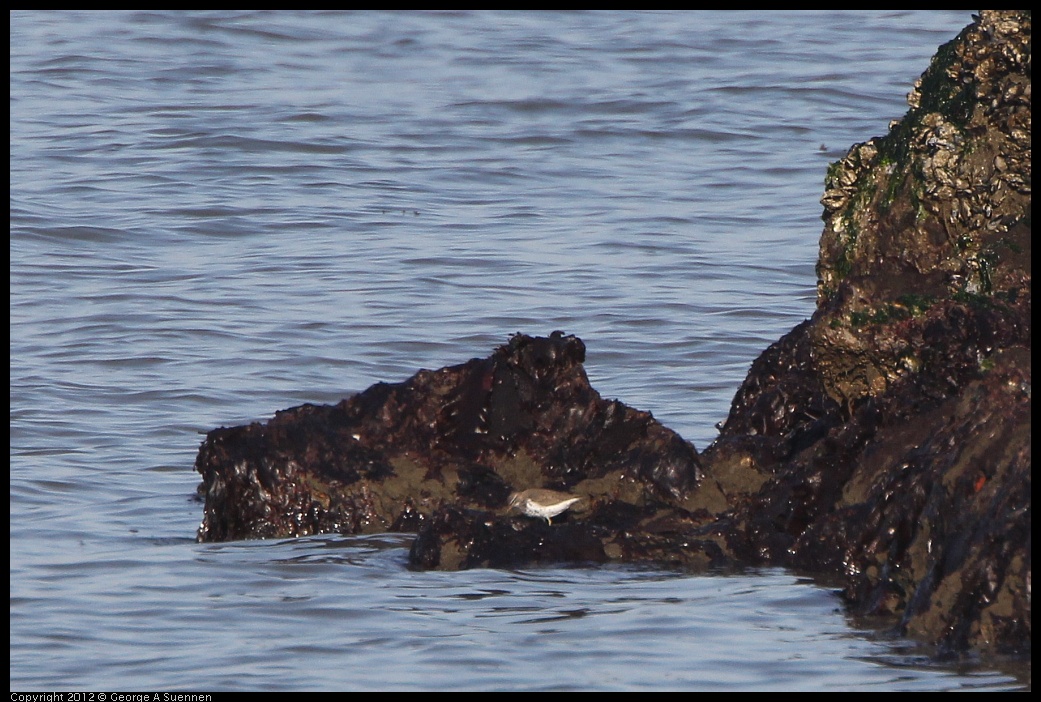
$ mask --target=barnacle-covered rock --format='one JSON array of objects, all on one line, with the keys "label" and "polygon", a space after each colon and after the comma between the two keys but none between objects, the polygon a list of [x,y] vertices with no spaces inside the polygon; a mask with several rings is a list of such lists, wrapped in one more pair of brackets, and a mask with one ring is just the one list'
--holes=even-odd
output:
[{"label": "barnacle-covered rock", "polygon": [[1029,274],[1029,236],[1015,230],[1017,223],[1029,223],[1030,189],[1030,42],[1030,18],[1018,13],[983,11],[979,20],[941,48],[909,97],[910,111],[884,136],[856,146],[829,170],[823,202],[825,225],[817,270],[819,310],[827,318],[816,324],[812,342],[829,395],[842,404],[884,392],[890,379],[900,374],[906,350],[876,337],[869,322],[898,321],[909,305],[980,294],[998,302],[1020,293]]},{"label": "barnacle-covered rock", "polygon": [[942,47],[909,96],[910,111],[883,136],[858,145],[831,167],[826,177],[816,313],[755,361],[718,439],[702,453],[705,470],[729,490],[728,549],[737,560],[785,565],[844,575],[846,595],[856,613],[893,616],[900,630],[955,652],[967,647],[1024,652],[1030,651],[1030,394],[1031,280],[1030,13],[1013,11],[986,11],[956,39]]}]

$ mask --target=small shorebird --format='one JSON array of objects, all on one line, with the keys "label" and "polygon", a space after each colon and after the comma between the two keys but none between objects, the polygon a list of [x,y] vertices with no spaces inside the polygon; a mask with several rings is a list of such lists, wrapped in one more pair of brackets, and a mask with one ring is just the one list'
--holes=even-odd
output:
[{"label": "small shorebird", "polygon": [[509,510],[517,509],[527,516],[543,518],[551,525],[551,519],[565,511],[573,504],[581,499],[565,493],[547,489],[530,489],[510,494]]}]

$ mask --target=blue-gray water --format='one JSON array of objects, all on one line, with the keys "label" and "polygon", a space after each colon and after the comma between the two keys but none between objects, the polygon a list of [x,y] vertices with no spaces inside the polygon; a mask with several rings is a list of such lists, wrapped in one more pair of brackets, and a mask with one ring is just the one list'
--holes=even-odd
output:
[{"label": "blue-gray water", "polygon": [[409,538],[401,535],[199,545],[193,540],[201,515],[192,463],[204,431],[252,421],[305,402],[331,403],[372,384],[485,355],[514,333],[575,332],[587,342],[590,380],[601,393],[646,410],[704,448],[757,353],[812,312],[824,172],[852,143],[880,135],[906,111],[905,96],[935,50],[971,20],[968,11],[863,13],[120,13],[11,13],[11,393],[11,688],[24,690],[441,689],[1014,689],[1029,685],[1029,674],[975,664],[939,665],[850,621],[830,589],[780,569],[714,576],[625,567],[416,574],[405,569]]}]

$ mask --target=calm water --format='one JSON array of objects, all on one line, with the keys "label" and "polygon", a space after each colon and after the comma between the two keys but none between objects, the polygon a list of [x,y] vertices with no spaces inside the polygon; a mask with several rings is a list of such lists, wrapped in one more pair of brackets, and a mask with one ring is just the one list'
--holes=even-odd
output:
[{"label": "calm water", "polygon": [[824,171],[854,143],[880,134],[907,110],[904,97],[936,49],[970,21],[969,12],[515,14],[11,13],[11,689],[121,690],[346,689],[1012,689],[1029,685],[1029,672],[933,665],[913,650],[855,628],[829,588],[778,569],[715,577],[626,567],[412,574],[405,567],[409,538],[398,535],[199,545],[193,539],[202,514],[192,464],[204,431],[260,419],[304,402],[330,403],[379,382],[485,355],[513,333],[575,332],[587,342],[589,376],[602,394],[645,409],[704,449],[757,353],[812,312]]}]

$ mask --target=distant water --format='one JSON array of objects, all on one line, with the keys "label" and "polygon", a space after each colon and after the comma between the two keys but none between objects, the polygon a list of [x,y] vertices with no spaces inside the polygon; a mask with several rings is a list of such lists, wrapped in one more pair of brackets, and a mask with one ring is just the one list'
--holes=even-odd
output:
[{"label": "distant water", "polygon": [[192,464],[204,431],[259,420],[304,402],[331,403],[373,384],[486,355],[512,333],[574,332],[586,340],[590,379],[602,394],[645,409],[704,449],[757,353],[812,312],[823,180],[826,166],[906,113],[905,95],[936,49],[971,21],[968,11],[856,13],[526,13],[11,12],[11,31],[11,473],[11,688],[15,690],[568,689],[740,689],[1001,690],[1029,686],[1029,669],[931,664],[910,646],[858,628],[829,587],[781,570],[705,576],[627,566],[416,574],[405,569],[409,536],[396,535],[200,545],[193,538],[202,514]]}]

